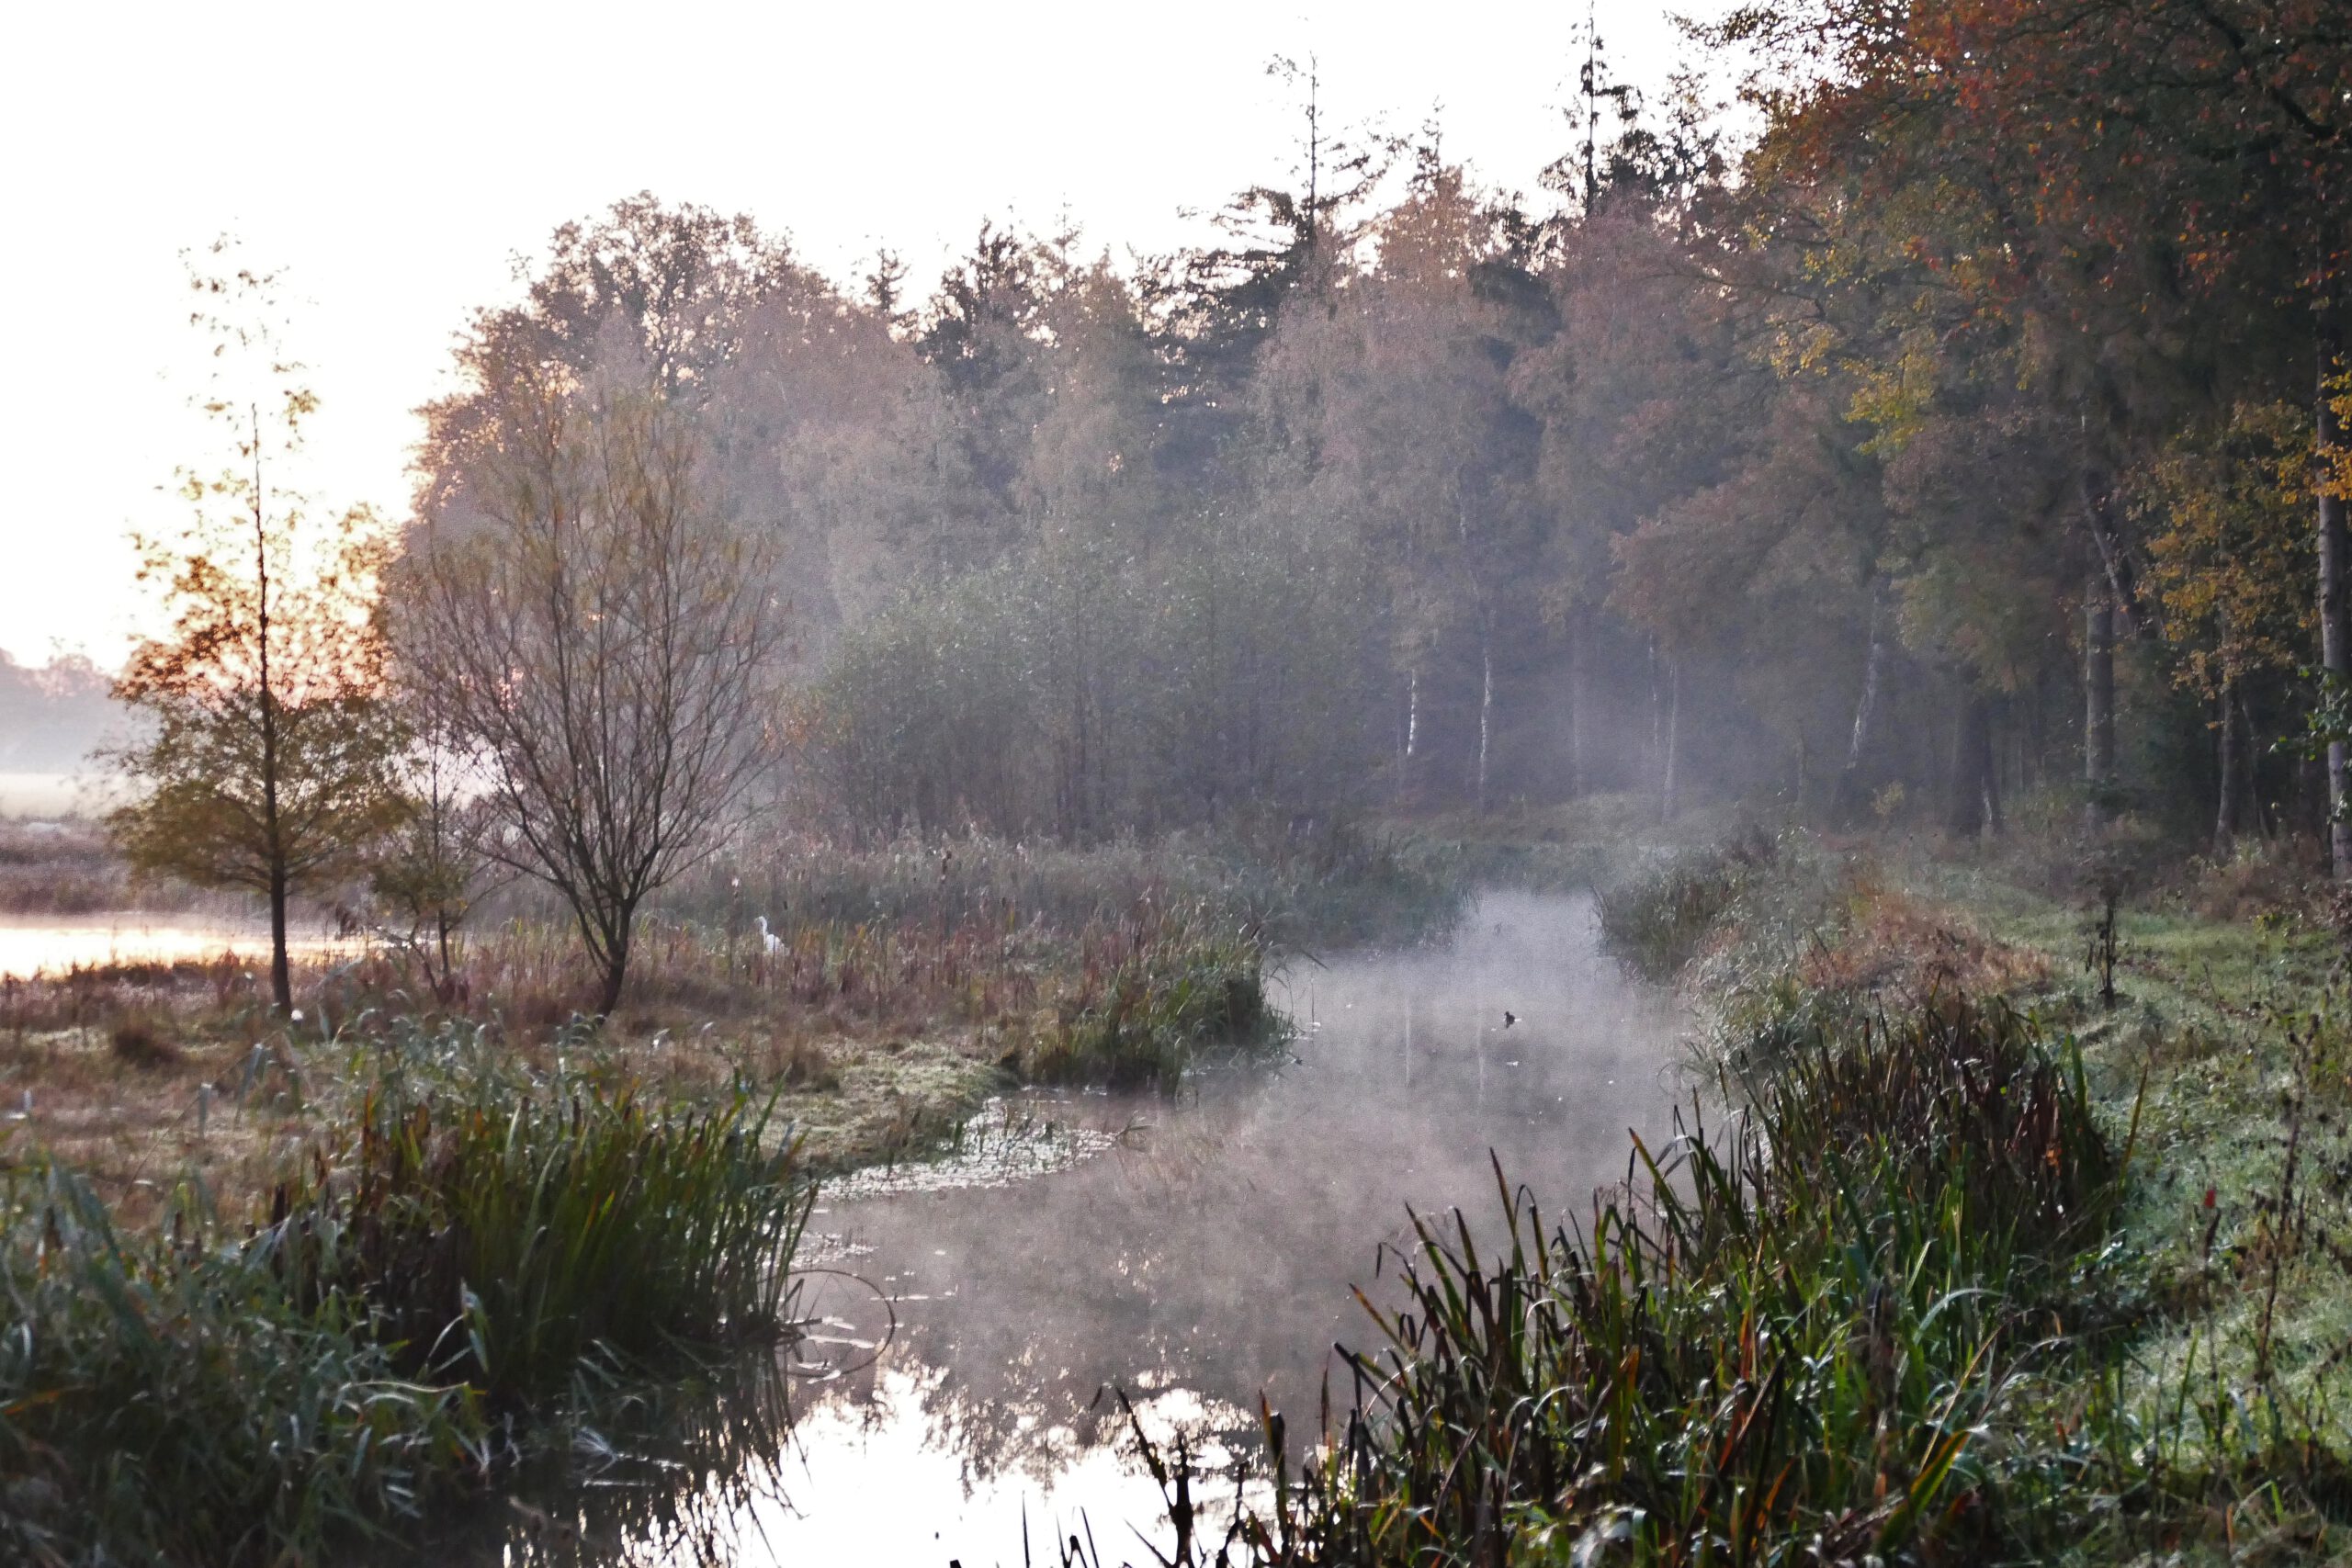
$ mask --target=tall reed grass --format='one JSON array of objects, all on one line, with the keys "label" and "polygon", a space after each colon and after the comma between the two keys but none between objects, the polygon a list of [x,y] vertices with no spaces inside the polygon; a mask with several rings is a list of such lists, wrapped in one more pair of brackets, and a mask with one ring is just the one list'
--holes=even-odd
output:
[{"label": "tall reed grass", "polygon": [[747,1090],[700,1109],[653,1105],[584,1047],[553,1073],[536,1076],[503,1057],[480,1030],[407,1026],[361,1045],[373,1067],[347,1112],[305,1146],[257,1215],[223,1215],[201,1188],[182,1188],[163,1227],[126,1235],[85,1181],[40,1160],[0,1179],[0,1295],[9,1309],[0,1350],[0,1542],[26,1562],[270,1562],[316,1561],[341,1537],[416,1516],[432,1499],[462,1493],[529,1451],[534,1417],[582,1418],[605,1392],[739,1340],[788,1330],[788,1265],[808,1206],[792,1145]]},{"label": "tall reed grass", "polygon": [[1270,1417],[1272,1499],[1244,1509],[1223,1545],[1186,1538],[1178,1556],[1206,1562],[1219,1550],[1271,1563],[1472,1564],[1527,1562],[1675,1564],[2032,1560],[2048,1520],[2048,1472],[2028,1428],[2033,1387],[2085,1342],[2063,1330],[2113,1217],[2125,1159],[2098,1122],[2076,1055],[2005,1009],[1937,1001],[1845,1034],[1819,1033],[1733,1089],[1742,1107],[1717,1134],[1696,1125],[1657,1151],[1637,1145],[1636,1179],[1577,1226],[1548,1226],[1527,1196],[1500,1180],[1503,1224],[1490,1244],[1464,1219],[1415,1219],[1415,1240],[1400,1251],[1401,1301],[1371,1308],[1380,1347],[1344,1356],[1352,1407],[1297,1478],[1283,1472],[1279,1417]]},{"label": "tall reed grass", "polygon": [[1145,909],[1124,925],[1083,938],[1077,955],[1080,984],[1044,1025],[1034,1032],[1019,1064],[1025,1077],[1043,1082],[1099,1084],[1117,1089],[1151,1085],[1171,1093],[1196,1060],[1214,1052],[1239,1057],[1261,1053],[1288,1037],[1290,1024],[1265,998],[1262,949],[1244,935],[1203,928],[1206,921]]},{"label": "tall reed grass", "polygon": [[1778,860],[1778,844],[1769,837],[1754,835],[1716,845],[1685,850],[1602,888],[1597,900],[1603,938],[1609,948],[1649,978],[1665,979],[1685,966],[1730,913],[1744,890]]},{"label": "tall reed grass", "polygon": [[579,1037],[543,1078],[526,1072],[481,1029],[408,1027],[367,1048],[380,1063],[355,1113],[315,1146],[307,1169],[272,1196],[272,1216],[302,1296],[358,1292],[424,1374],[457,1378],[500,1401],[529,1401],[563,1389],[583,1360],[641,1362],[684,1346],[713,1346],[784,1330],[787,1272],[808,1201],[788,1133],[771,1124],[772,1101],[741,1084],[709,1104],[657,1104],[629,1077],[597,1070],[594,1042]]},{"label": "tall reed grass", "polygon": [[307,1301],[287,1289],[277,1229],[243,1236],[212,1224],[193,1193],[179,1239],[119,1233],[101,1201],[74,1174],[40,1163],[0,1179],[0,1292],[8,1318],[0,1348],[0,1556],[16,1562],[256,1563],[314,1557],[330,1539],[417,1512],[435,1496],[482,1473],[488,1458],[481,1408],[465,1386],[414,1380],[363,1297],[343,1292]]}]

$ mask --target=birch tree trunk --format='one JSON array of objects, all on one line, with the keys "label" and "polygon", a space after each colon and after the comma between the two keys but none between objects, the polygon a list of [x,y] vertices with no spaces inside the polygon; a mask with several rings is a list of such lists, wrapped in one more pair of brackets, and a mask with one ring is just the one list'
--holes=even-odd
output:
[{"label": "birch tree trunk", "polygon": [[2086,821],[2094,829],[2108,821],[2115,773],[2114,689],[2114,611],[2109,584],[2103,577],[2093,577],[2086,591],[2085,739],[2085,782],[2087,793]]},{"label": "birch tree trunk", "polygon": [[1655,772],[1660,765],[1663,748],[1663,723],[1664,706],[1660,686],[1657,650],[1654,637],[1647,643],[1648,689],[1651,726],[1647,748],[1644,761],[1644,773]]},{"label": "birch tree trunk", "polygon": [[1566,621],[1567,662],[1567,775],[1566,795],[1572,800],[1584,792],[1583,725],[1586,694],[1584,642],[1581,614],[1572,610]]},{"label": "birch tree trunk", "polygon": [[1677,809],[1679,748],[1679,661],[1669,659],[1668,662],[1668,696],[1663,745],[1663,763],[1661,786],[1661,821],[1672,821]]},{"label": "birch tree trunk", "polygon": [[1861,686],[1857,699],[1849,748],[1833,799],[1833,811],[1841,821],[1859,818],[1862,806],[1862,768],[1871,733],[1882,682],[1884,656],[1884,639],[1882,589],[1874,584],[1871,596],[1868,642]]},{"label": "birch tree trunk", "polygon": [[[2319,602],[2324,670],[2340,694],[2352,680],[2352,617],[2347,617],[2347,552],[2352,552],[2352,532],[2347,531],[2346,501],[2323,491],[2318,506]],[[2337,880],[2352,877],[2352,820],[2346,819],[2347,746],[2341,739],[2328,743],[2326,763],[2331,873]],[[2344,439],[2330,400],[2330,382],[2337,363],[2339,339],[2332,325],[2322,333],[2317,387],[2316,443],[2321,468]]]},{"label": "birch tree trunk", "polygon": [[1490,625],[1482,617],[1480,644],[1482,680],[1476,768],[1476,799],[1478,809],[1484,811],[1487,805],[1494,684]]}]

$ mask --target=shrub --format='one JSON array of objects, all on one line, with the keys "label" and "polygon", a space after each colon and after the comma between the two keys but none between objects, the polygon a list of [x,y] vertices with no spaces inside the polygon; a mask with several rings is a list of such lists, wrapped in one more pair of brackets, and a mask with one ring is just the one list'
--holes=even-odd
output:
[{"label": "shrub", "polygon": [[1600,893],[1598,901],[1604,941],[1611,949],[1649,978],[1670,977],[1692,959],[1749,885],[1755,872],[1774,863],[1778,851],[1775,841],[1760,834],[1710,848],[1681,852],[1645,872]]}]

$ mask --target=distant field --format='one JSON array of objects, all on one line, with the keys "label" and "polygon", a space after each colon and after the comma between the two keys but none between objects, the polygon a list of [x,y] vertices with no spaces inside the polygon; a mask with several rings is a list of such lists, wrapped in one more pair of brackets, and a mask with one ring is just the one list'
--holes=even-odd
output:
[{"label": "distant field", "polygon": [[74,773],[0,773],[0,818],[53,818],[92,814],[107,808],[120,790],[120,780],[111,775]]}]

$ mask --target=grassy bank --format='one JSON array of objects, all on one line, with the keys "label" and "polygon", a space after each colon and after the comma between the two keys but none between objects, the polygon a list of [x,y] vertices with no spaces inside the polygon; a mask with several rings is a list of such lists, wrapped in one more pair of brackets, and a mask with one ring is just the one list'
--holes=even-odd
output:
[{"label": "grassy bank", "polygon": [[789,1330],[788,1266],[808,1199],[794,1147],[748,1089],[702,1110],[652,1104],[628,1072],[585,1043],[546,1074],[515,1064],[476,1031],[403,1029],[336,1042],[355,1057],[316,1133],[286,1149],[266,1199],[229,1201],[193,1179],[161,1193],[159,1224],[127,1226],[85,1177],[11,1138],[0,1183],[0,1291],[12,1318],[0,1348],[0,1544],[13,1562],[222,1563],[319,1561],[338,1542],[414,1522],[427,1509],[481,1488],[577,1423],[597,1418],[601,1390]]},{"label": "grassy bank", "polygon": [[[739,1345],[791,1332],[788,1265],[813,1179],[943,1146],[988,1098],[1025,1081],[1174,1090],[1201,1062],[1262,1052],[1286,1034],[1263,987],[1283,942],[1448,916],[1452,892],[1400,870],[1381,846],[1327,834],[1248,870],[1229,844],[1040,850],[972,840],[845,851],[797,842],[688,886],[643,926],[625,1007],[595,1025],[577,1015],[594,981],[566,931],[524,901],[467,932],[453,970],[398,939],[299,971],[297,1016],[279,1019],[242,963],[96,965],[10,984],[1,993],[0,1286],[13,1325],[0,1355],[0,1557],[40,1562],[324,1562],[374,1531],[413,1540],[421,1522],[493,1494],[507,1472],[577,1462],[576,1434],[644,1428],[640,1444],[723,1484],[742,1412],[715,1414],[678,1383],[741,1384]],[[1370,914],[1406,886],[1411,908]],[[682,1447],[673,1426],[719,1434]]]},{"label": "grassy bank", "polygon": [[[1399,871],[1377,848],[1301,848],[1295,860],[1250,875],[1229,869],[1230,849],[1122,844],[1082,852],[962,840],[842,851],[805,844],[715,871],[641,923],[629,992],[597,1038],[651,1093],[692,1103],[746,1081],[774,1091],[817,1172],[920,1155],[995,1095],[1023,1082],[1171,1089],[1197,1061],[1267,1048],[1284,1027],[1265,1003],[1265,973],[1287,951],[1277,930],[1321,939],[1367,929],[1362,908],[1407,883],[1416,895],[1387,924],[1451,918],[1451,889]],[[255,968],[236,961],[90,965],[0,987],[0,1100],[29,1110],[20,1137],[87,1176],[130,1223],[144,1223],[174,1179],[194,1174],[220,1191],[253,1192],[268,1179],[272,1148],[315,1125],[345,1068],[331,1037],[422,1018],[488,1032],[515,1061],[545,1070],[594,988],[572,933],[546,909],[518,909],[467,931],[453,975],[442,976],[431,949],[386,939],[347,959],[308,964],[297,976],[301,1021],[274,1020]]]},{"label": "grassy bank", "polygon": [[[1640,1150],[1636,1181],[1562,1226],[1504,1185],[1508,1244],[1481,1252],[1467,1227],[1424,1218],[1399,1256],[1406,1292],[1345,1364],[1340,1405],[1300,1473],[1261,1477],[1238,1536],[1275,1563],[2337,1562],[2352,1542],[2352,1043],[2342,1005],[2343,952],[2324,905],[2296,879],[2236,863],[2132,874],[2111,928],[2105,918],[2119,853],[2048,842],[1982,851],[1752,834],[1658,855],[1601,890],[1609,942],[1631,964],[1690,987],[1706,1024],[1701,1048],[1716,1089],[1669,1145]],[[1198,1477],[1177,1493],[1173,1461],[1170,1512],[1197,1521]],[[1195,1561],[1233,1542],[1185,1529]]]}]

